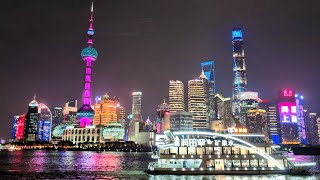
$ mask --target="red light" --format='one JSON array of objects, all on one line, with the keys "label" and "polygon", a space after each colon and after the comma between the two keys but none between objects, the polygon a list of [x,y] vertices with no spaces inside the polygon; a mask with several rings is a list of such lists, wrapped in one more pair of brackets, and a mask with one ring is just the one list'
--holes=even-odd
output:
[{"label": "red light", "polygon": [[261,101],[264,103],[266,103],[270,101],[266,99],[265,99]]},{"label": "red light", "polygon": [[291,90],[283,90],[282,93],[283,91],[283,96],[288,97],[292,97],[293,95],[293,91]]}]

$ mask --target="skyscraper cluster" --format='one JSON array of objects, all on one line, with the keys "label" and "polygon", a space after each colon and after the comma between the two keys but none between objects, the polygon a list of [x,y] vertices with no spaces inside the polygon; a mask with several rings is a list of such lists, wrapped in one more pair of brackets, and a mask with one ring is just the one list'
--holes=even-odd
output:
[{"label": "skyscraper cluster", "polygon": [[32,141],[48,142],[57,140],[70,141],[76,144],[87,142],[100,143],[107,141],[127,140],[143,144],[150,144],[154,134],[163,134],[166,130],[185,131],[204,131],[211,130],[226,133],[254,133],[263,134],[275,143],[285,145],[308,144],[319,144],[320,130],[320,117],[315,113],[310,113],[304,109],[303,96],[292,89],[281,89],[277,97],[270,101],[262,99],[257,92],[249,91],[247,87],[247,82],[243,35],[241,28],[235,28],[231,30],[232,56],[230,51],[230,58],[233,62],[232,70],[234,78],[230,85],[230,90],[232,84],[232,97],[226,97],[217,92],[216,83],[215,62],[211,60],[200,62],[199,76],[189,80],[185,83],[179,80],[169,80],[168,92],[168,101],[164,100],[155,110],[156,119],[144,121],[142,116],[143,100],[141,91],[132,92],[132,109],[128,117],[119,97],[112,97],[107,93],[96,97],[95,103],[92,103],[92,83],[93,63],[98,59],[98,52],[93,46],[93,37],[95,33],[93,27],[93,3],[91,9],[89,28],[87,32],[87,46],[81,51],[81,57],[85,64],[83,83],[82,104],[78,110],[78,100],[69,100],[64,107],[54,107],[52,113],[46,104],[36,102],[35,97],[29,104],[28,113],[14,117],[14,124],[12,130],[12,139],[25,142]]}]

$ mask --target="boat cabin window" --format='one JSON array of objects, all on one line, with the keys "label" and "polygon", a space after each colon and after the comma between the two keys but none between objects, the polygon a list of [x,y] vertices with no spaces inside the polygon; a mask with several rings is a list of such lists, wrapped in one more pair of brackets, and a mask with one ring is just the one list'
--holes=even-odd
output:
[{"label": "boat cabin window", "polygon": [[205,151],[207,155],[213,155],[213,151],[214,153],[213,148],[214,147],[205,147]]},{"label": "boat cabin window", "polygon": [[241,160],[242,167],[250,167],[249,160]]},{"label": "boat cabin window", "polygon": [[196,148],[194,147],[188,147],[188,154],[191,155],[196,155]]},{"label": "boat cabin window", "polygon": [[232,160],[233,166],[236,167],[241,167],[240,160]]},{"label": "boat cabin window", "polygon": [[259,167],[267,167],[267,160],[263,159],[260,159],[259,162]]},{"label": "boat cabin window", "polygon": [[187,147],[179,147],[179,155],[187,155]]},{"label": "boat cabin window", "polygon": [[197,147],[197,155],[204,155],[205,153],[205,148],[203,147]]}]

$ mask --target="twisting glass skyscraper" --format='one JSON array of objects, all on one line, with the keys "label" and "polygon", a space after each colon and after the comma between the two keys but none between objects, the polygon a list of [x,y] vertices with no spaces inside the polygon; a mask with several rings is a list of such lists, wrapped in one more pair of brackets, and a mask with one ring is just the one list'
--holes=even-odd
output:
[{"label": "twisting glass skyscraper", "polygon": [[233,113],[237,116],[239,115],[240,111],[240,104],[239,93],[247,91],[247,86],[246,69],[244,52],[244,48],[242,32],[241,28],[235,28],[232,30],[232,34],[233,54],[233,64],[234,62],[233,71],[234,75],[233,88],[233,92],[232,101],[233,99],[232,107]]},{"label": "twisting glass skyscraper", "polygon": [[98,56],[98,52],[92,47],[93,43],[93,37],[94,33],[93,24],[93,1],[92,3],[91,10],[91,14],[89,30],[87,32],[88,38],[88,42],[87,40],[88,47],[84,48],[81,53],[81,55],[82,59],[86,62],[85,75],[84,81],[83,102],[83,106],[78,110],[77,115],[78,121],[79,119],[80,126],[84,127],[91,124],[94,117],[94,112],[92,108],[91,107],[91,91],[92,63],[96,60]]}]

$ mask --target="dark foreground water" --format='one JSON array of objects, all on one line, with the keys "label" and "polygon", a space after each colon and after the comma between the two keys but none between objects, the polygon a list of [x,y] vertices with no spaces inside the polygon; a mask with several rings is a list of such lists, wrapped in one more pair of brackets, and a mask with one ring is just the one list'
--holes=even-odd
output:
[{"label": "dark foreground water", "polygon": [[[139,179],[162,180],[166,179],[171,180],[200,180],[204,179],[207,180],[211,179],[220,180],[278,180],[315,179],[320,179],[320,175],[302,176],[277,175],[245,176],[234,176],[230,175],[212,176],[188,176],[158,175],[150,175],[144,172],[147,167],[149,162],[154,161],[149,153],[110,152],[106,152],[72,151],[61,152],[57,151],[3,151],[0,151],[0,179]],[[299,160],[311,160],[316,161],[320,164],[320,156],[294,156]],[[315,170],[316,172],[320,169],[318,166]]]}]

